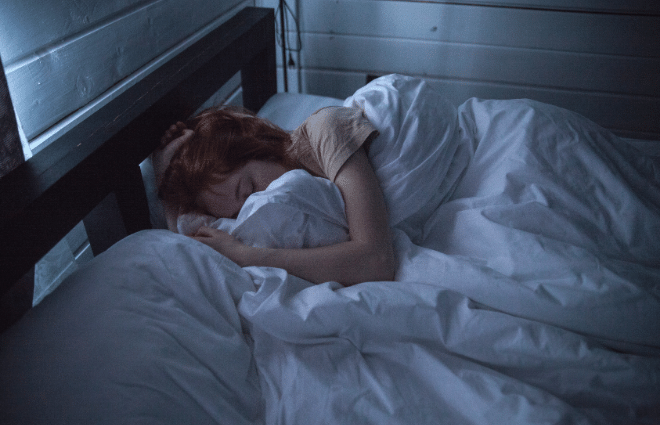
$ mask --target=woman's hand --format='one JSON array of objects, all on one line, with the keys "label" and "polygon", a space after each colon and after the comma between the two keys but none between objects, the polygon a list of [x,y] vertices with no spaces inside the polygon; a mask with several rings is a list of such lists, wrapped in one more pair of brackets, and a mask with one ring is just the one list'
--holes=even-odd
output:
[{"label": "woman's hand", "polygon": [[194,131],[187,128],[185,124],[180,121],[170,126],[161,139],[159,148],[153,153],[152,158],[157,187],[159,186],[166,170],[174,154],[183,144],[191,139],[194,135]]},{"label": "woman's hand", "polygon": [[[186,125],[182,122],[171,125],[160,140],[160,147],[153,152],[152,157],[152,162],[154,170],[156,188],[159,188],[165,173],[170,163],[173,156],[180,147],[194,136],[194,131],[187,129]],[[168,229],[176,233],[177,231],[177,218],[179,214],[178,209],[164,202],[163,203]]]},{"label": "woman's hand", "polygon": [[214,249],[237,264],[242,267],[250,265],[246,263],[247,251],[249,251],[250,247],[242,243],[230,234],[223,231],[208,227],[203,226],[191,237],[194,239],[205,244]]}]

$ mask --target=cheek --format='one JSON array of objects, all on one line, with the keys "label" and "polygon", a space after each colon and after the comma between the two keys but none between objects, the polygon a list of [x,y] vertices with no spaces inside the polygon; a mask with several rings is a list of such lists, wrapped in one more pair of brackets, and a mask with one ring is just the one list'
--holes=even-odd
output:
[{"label": "cheek", "polygon": [[253,191],[256,192],[264,191],[270,183],[271,182],[266,179],[261,178],[263,179],[254,179],[253,182],[254,188],[253,186]]},{"label": "cheek", "polygon": [[258,173],[255,173],[254,179],[255,191],[262,191],[266,189],[272,182],[283,175],[287,170],[282,166],[278,164],[273,164],[269,163],[261,169],[260,169]]}]

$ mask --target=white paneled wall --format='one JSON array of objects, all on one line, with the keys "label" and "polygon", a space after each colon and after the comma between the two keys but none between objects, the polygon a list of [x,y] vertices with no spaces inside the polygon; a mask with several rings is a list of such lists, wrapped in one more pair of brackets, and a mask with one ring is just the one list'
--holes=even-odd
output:
[{"label": "white paneled wall", "polygon": [[[429,1],[350,0],[287,0],[298,13],[302,32],[302,51],[296,65],[300,67],[300,91],[343,98],[364,84],[368,75],[400,73],[425,77],[457,105],[469,97],[496,98],[532,98],[572,109],[623,135],[658,139],[660,132],[660,2],[628,2],[621,0],[515,0],[455,2]],[[275,7],[278,1],[264,0],[264,4]],[[291,79],[299,74],[293,68]]]}]

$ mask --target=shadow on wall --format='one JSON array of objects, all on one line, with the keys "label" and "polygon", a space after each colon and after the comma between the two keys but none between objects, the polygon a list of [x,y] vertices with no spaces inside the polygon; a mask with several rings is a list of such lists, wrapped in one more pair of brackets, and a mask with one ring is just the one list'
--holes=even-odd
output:
[{"label": "shadow on wall", "polygon": [[16,119],[4,71],[1,60],[0,61],[0,67],[2,67],[2,72],[0,72],[0,178],[17,167],[24,161],[24,157]]}]

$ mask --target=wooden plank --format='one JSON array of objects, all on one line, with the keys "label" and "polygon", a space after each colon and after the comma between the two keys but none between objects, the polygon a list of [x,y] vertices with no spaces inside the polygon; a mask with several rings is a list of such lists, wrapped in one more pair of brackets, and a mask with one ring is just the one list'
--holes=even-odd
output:
[{"label": "wooden plank", "polygon": [[302,37],[305,51],[302,64],[304,68],[335,70],[350,70],[384,74],[394,72],[439,78],[525,85],[540,88],[555,88],[646,96],[660,96],[660,58],[648,58],[579,54],[541,50],[436,42],[421,42],[416,40],[315,34],[307,34]]},{"label": "wooden plank", "polygon": [[194,6],[186,2],[155,1],[129,11],[124,15],[117,16],[108,22],[104,21],[98,26],[87,29],[84,34],[78,34],[21,61],[7,65],[7,79],[14,98],[14,105],[28,140],[32,139],[55,123],[91,101],[156,57],[179,42],[187,36],[229,10],[241,1],[219,2],[206,0]]},{"label": "wooden plank", "polygon": [[[0,247],[0,295],[4,292],[104,198],[112,191],[121,189],[122,174],[128,167],[137,166],[156,146],[164,130],[173,122],[189,115],[238,71],[256,74],[262,70],[249,70],[252,56],[265,54],[274,44],[273,10],[246,8],[216,30],[173,58],[83,121],[57,141],[0,180],[0,236],[4,243]],[[131,204],[122,205],[117,197],[128,227]],[[267,83],[254,91],[272,90],[272,85]],[[251,100],[253,109],[260,107],[256,96]],[[134,214],[148,217],[148,212],[142,208]],[[274,56],[272,64],[264,69],[274,69]],[[263,96],[273,95],[274,91]]]},{"label": "wooden plank", "polygon": [[[405,2],[411,3],[415,2],[434,3],[458,3],[511,8],[528,8],[533,9],[595,12],[606,13],[649,14],[660,15],[660,5],[656,2],[640,0],[629,1],[627,0],[473,0],[463,1],[441,0],[402,0]],[[391,0],[379,0],[382,1],[393,1]]]},{"label": "wooden plank", "polygon": [[302,92],[316,95],[332,97],[343,100],[354,93],[357,89],[365,85],[367,74],[366,72],[343,70],[325,70],[305,68],[301,72],[301,78]]},{"label": "wooden plank", "polygon": [[[627,137],[660,141],[660,124],[657,119],[660,114],[660,100],[656,98],[619,96],[610,94],[578,92],[508,85],[484,82],[446,79],[435,79],[427,76],[423,77],[452,103],[457,106],[471,97],[494,99],[529,98],[563,107],[577,112],[622,136]],[[365,84],[367,73],[358,71],[342,71],[307,69],[302,72],[304,92],[344,99]]]},{"label": "wooden plank", "polygon": [[382,1],[347,1],[307,0],[300,5],[301,23],[303,32],[343,35],[355,35],[405,39],[529,48],[568,52],[576,52],[647,57],[660,57],[660,16],[644,16],[574,13],[543,10],[502,8],[428,2]]},{"label": "wooden plank", "polygon": [[[23,0],[0,2],[0,40],[11,40],[0,45],[0,51],[8,65],[38,51],[46,48],[74,35],[82,34],[119,15],[129,13],[130,10],[144,6],[146,2],[142,0],[69,1],[65,0]],[[154,3],[162,0],[151,0],[147,2]]]},{"label": "wooden plank", "polygon": [[27,310],[29,310],[32,306],[34,286],[34,268],[31,268],[14,286],[0,296],[0,333],[4,332],[11,324],[19,320]]},{"label": "wooden plank", "polygon": [[[243,84],[242,94],[244,107],[256,113],[277,90],[276,55],[274,43],[265,47],[259,54],[255,55],[245,67],[241,70],[241,77]],[[274,25],[270,30],[274,33]],[[266,37],[265,33],[262,37]]]},{"label": "wooden plank", "polygon": [[83,223],[80,223],[72,229],[66,237],[67,244],[69,245],[74,255],[78,255],[84,251],[89,242]]}]

